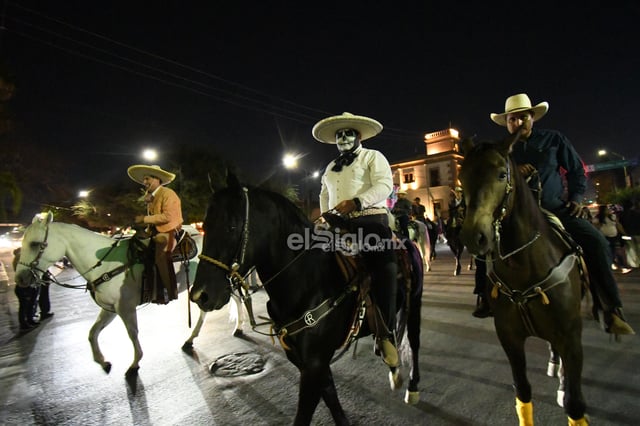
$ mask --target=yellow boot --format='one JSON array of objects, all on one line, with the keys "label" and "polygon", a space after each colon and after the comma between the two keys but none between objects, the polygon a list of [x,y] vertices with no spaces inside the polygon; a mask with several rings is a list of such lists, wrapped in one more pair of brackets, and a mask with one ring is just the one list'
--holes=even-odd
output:
[{"label": "yellow boot", "polygon": [[585,416],[580,419],[576,420],[575,420],[569,417],[568,420],[568,425],[571,426],[588,426],[589,424],[588,417]]},{"label": "yellow boot", "polygon": [[519,426],[534,426],[533,417],[533,407],[532,402],[525,403],[521,401],[516,397],[516,410],[518,415],[519,421]]}]

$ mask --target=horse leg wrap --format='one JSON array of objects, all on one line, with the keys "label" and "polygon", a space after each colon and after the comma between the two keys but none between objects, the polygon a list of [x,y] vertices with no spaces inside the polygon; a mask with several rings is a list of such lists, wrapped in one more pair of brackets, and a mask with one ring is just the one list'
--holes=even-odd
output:
[{"label": "horse leg wrap", "polygon": [[589,425],[589,421],[587,416],[585,416],[580,419],[576,420],[575,420],[569,417],[568,420],[568,425],[571,426],[587,426]]},{"label": "horse leg wrap", "polygon": [[534,426],[533,417],[533,407],[532,402],[525,403],[521,401],[516,397],[516,410],[519,420],[519,426]]}]

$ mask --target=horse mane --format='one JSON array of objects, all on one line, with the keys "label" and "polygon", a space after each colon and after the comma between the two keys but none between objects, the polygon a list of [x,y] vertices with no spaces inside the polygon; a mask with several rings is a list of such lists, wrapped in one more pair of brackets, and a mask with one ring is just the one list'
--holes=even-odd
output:
[{"label": "horse mane", "polygon": [[302,210],[295,205],[290,199],[281,193],[270,189],[259,187],[251,186],[248,187],[249,191],[255,195],[262,196],[272,201],[274,206],[276,206],[286,220],[290,222],[293,221],[304,227],[308,227],[313,226],[311,222],[305,215]]}]

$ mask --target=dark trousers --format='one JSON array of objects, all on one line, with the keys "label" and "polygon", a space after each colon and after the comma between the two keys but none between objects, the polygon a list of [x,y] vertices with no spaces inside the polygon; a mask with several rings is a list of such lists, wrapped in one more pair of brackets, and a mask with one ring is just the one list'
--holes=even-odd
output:
[{"label": "dark trousers", "polygon": [[50,309],[49,285],[50,284],[43,283],[40,287],[38,300],[38,304],[40,309],[40,315],[49,313]]},{"label": "dark trousers", "polygon": [[[394,331],[396,315],[397,271],[396,254],[390,243],[392,236],[387,215],[369,215],[350,220],[350,231],[357,234],[357,230],[361,228],[364,240],[359,242],[361,246],[361,253],[366,265],[372,276],[371,287],[371,294],[381,313],[389,330]],[[382,242],[378,247],[368,247],[367,243]]]},{"label": "dark trousers", "polygon": [[395,216],[398,224],[398,228],[399,228],[397,231],[399,235],[405,238],[409,238],[409,234],[408,227],[410,220],[409,215],[407,214],[399,214]]},{"label": "dark trousers", "polygon": [[486,274],[487,272],[486,263],[483,256],[478,256],[475,263],[476,267],[475,276],[475,285],[473,293],[487,300],[489,295],[489,291],[487,283],[487,278]]},{"label": "dark trousers", "polygon": [[15,292],[19,302],[18,313],[19,324],[25,326],[33,322],[36,311],[36,307],[38,295],[38,287],[21,287],[16,285]]},{"label": "dark trousers", "polygon": [[611,269],[612,259],[612,254],[607,241],[601,232],[585,219],[571,216],[564,209],[559,211],[554,211],[564,226],[567,231],[582,248],[589,273],[591,289],[601,302],[603,310],[610,311],[617,307],[622,307],[617,284],[614,277]]}]

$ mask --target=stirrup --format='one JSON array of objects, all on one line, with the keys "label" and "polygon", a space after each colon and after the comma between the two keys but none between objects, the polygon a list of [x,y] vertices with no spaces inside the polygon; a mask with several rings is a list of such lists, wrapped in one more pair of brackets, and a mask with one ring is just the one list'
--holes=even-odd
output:
[{"label": "stirrup", "polygon": [[395,346],[391,341],[389,337],[383,338],[376,338],[376,344],[381,354],[382,359],[384,363],[390,367],[397,367],[399,364],[399,358],[397,350]]}]

